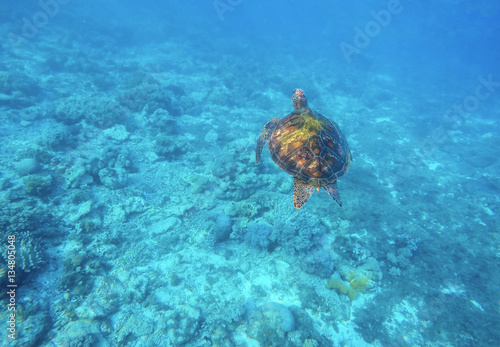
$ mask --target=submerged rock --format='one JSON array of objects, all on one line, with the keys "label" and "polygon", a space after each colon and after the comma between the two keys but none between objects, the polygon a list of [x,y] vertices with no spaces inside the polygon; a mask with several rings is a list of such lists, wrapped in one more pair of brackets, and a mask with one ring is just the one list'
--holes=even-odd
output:
[{"label": "submerged rock", "polygon": [[16,166],[16,172],[17,172],[19,176],[26,176],[26,175],[35,173],[39,171],[41,167],[40,165],[35,159],[31,158],[26,158],[16,163],[15,168]]},{"label": "submerged rock", "polygon": [[273,302],[267,302],[257,308],[252,308],[251,311],[246,314],[250,317],[247,326],[247,332],[248,336],[264,344],[264,343],[274,341],[279,341],[285,338],[285,334],[294,330],[295,328],[295,318],[291,311],[285,306],[279,303]]}]

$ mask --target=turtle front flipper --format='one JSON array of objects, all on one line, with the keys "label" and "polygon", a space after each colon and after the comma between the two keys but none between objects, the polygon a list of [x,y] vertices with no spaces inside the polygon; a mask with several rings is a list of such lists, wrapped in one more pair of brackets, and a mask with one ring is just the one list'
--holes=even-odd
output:
[{"label": "turtle front flipper", "polygon": [[293,203],[295,208],[299,209],[306,203],[313,192],[314,188],[312,185],[307,184],[295,177],[293,177]]},{"label": "turtle front flipper", "polygon": [[334,181],[334,182],[324,187],[325,190],[327,194],[335,200],[339,205],[340,206],[342,206],[342,202],[338,191],[337,188],[337,181]]},{"label": "turtle front flipper", "polygon": [[267,141],[270,139],[271,135],[275,129],[280,120],[279,118],[273,118],[267,122],[262,131],[260,135],[257,143],[256,152],[256,162],[258,163],[260,160],[263,148]]}]

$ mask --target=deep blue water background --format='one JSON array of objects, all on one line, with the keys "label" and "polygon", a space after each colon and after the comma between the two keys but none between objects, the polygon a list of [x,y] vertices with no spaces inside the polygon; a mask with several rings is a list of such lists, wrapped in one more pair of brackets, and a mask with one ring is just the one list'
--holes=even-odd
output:
[{"label": "deep blue water background", "polygon": [[[52,2],[0,2],[0,224],[3,237],[18,235],[17,340],[24,345],[68,345],[70,341],[100,345],[203,346],[210,341],[217,346],[264,345],[500,346],[500,159],[500,1],[378,1],[350,2],[341,0],[299,1],[71,1]],[[345,206],[339,208],[324,192],[314,193],[303,209],[293,210],[291,178],[272,162],[265,148],[262,162],[255,164],[255,144],[263,125],[272,117],[285,117],[291,110],[290,96],[293,88],[304,88],[311,107],[338,122],[350,145],[354,161],[338,187]],[[342,281],[357,294],[324,288],[331,279]],[[6,261],[1,268],[2,303],[7,304]],[[13,343],[2,328],[3,343]],[[7,320],[7,310],[1,310],[1,322]],[[368,279],[366,287],[355,282]],[[378,25],[377,16],[387,21]]]}]

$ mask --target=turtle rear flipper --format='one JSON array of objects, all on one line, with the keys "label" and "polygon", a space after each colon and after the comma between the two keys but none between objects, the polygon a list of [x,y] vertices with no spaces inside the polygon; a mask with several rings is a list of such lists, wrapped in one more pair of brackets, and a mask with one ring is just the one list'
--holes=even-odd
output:
[{"label": "turtle rear flipper", "polygon": [[313,186],[306,183],[302,181],[295,177],[293,177],[293,203],[295,208],[300,209],[307,201],[313,192],[314,188]]},{"label": "turtle rear flipper", "polygon": [[337,181],[334,181],[334,182],[324,187],[325,190],[327,194],[335,200],[339,205],[340,206],[342,206],[342,202],[339,194],[337,188]]},{"label": "turtle rear flipper", "polygon": [[267,141],[270,139],[271,135],[275,129],[278,124],[280,120],[279,118],[273,118],[267,122],[262,131],[260,135],[257,143],[256,152],[256,162],[258,163],[260,160],[263,148]]}]

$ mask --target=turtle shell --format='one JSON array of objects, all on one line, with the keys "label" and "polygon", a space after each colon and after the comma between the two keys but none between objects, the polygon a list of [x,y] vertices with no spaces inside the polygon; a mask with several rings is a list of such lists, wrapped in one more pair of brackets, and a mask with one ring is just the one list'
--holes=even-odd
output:
[{"label": "turtle shell", "polygon": [[306,107],[293,112],[281,120],[276,127],[269,140],[269,151],[274,162],[283,170],[289,174],[317,188],[325,186],[332,183],[347,172],[350,162],[350,151],[346,140],[336,123]]}]

